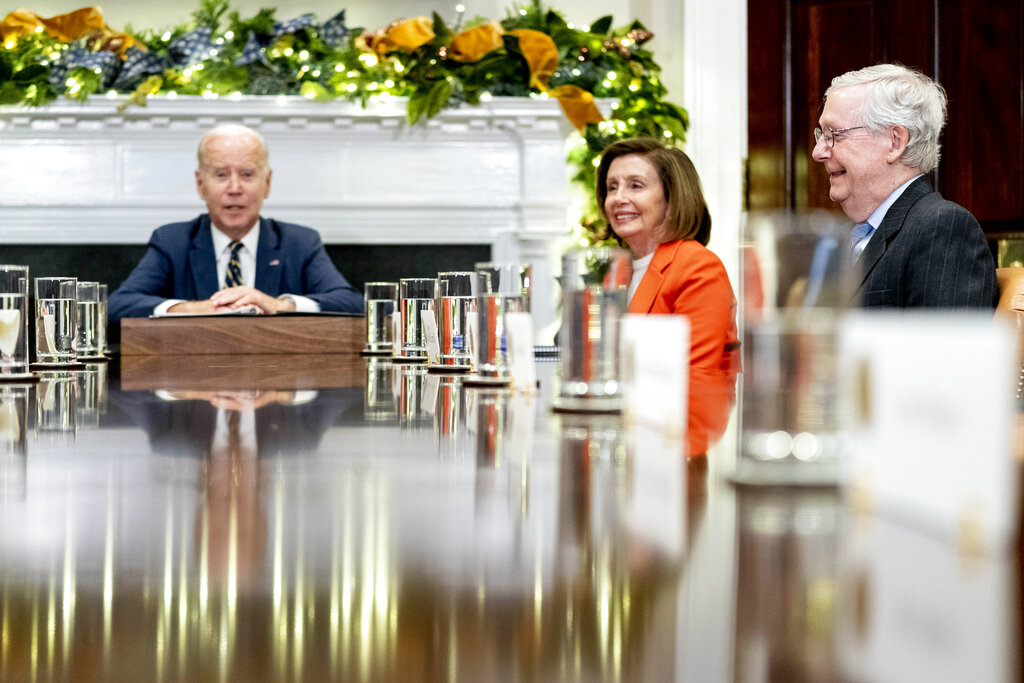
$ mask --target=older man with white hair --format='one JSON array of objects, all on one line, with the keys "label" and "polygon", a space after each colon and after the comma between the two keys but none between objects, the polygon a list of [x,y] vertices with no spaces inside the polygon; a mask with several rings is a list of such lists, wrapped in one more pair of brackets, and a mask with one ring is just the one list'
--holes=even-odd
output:
[{"label": "older man with white hair", "polygon": [[109,299],[109,312],[112,322],[127,317],[145,317],[166,312],[217,313],[253,306],[261,313],[334,311],[362,312],[363,298],[343,277],[328,256],[318,234],[312,229],[260,216],[263,200],[268,196],[272,177],[266,143],[257,131],[239,124],[225,124],[211,129],[202,137],[198,149],[198,167],[195,173],[197,190],[209,210],[191,221],[166,225],[153,232],[143,259]]},{"label": "older man with white hair", "polygon": [[882,64],[843,74],[831,82],[815,134],[813,156],[829,174],[831,200],[838,202],[847,216],[857,224],[851,233],[850,256],[862,268],[858,295],[861,306],[968,308],[994,308],[999,296],[994,261],[978,221],[965,208],[944,199],[932,187],[926,175],[939,164],[939,137],[946,118],[946,96],[942,87],[918,71],[894,64]]}]

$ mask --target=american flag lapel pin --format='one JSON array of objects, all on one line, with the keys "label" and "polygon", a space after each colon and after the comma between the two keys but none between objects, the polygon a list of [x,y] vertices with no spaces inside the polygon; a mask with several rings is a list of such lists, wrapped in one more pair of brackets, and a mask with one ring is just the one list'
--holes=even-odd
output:
[{"label": "american flag lapel pin", "polygon": [[271,261],[270,261],[268,265],[269,266],[277,266],[281,265],[279,259],[275,259]]}]

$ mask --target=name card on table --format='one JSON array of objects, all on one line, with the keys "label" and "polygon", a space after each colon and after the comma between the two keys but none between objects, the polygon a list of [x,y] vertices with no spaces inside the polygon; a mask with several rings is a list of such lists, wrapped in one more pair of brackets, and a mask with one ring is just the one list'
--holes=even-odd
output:
[{"label": "name card on table", "polygon": [[662,430],[669,436],[682,437],[687,427],[687,398],[690,338],[689,320],[685,317],[677,315],[649,316],[628,314],[623,317],[621,324],[621,358],[620,367],[627,418],[638,424]]},{"label": "name card on table", "polygon": [[425,344],[427,352],[428,363],[435,365],[440,364],[440,345],[438,329],[435,315],[432,310],[421,310],[420,313],[423,327]]},{"label": "name card on table", "polygon": [[1013,539],[1018,518],[1020,478],[1011,443],[1015,417],[1015,338],[1008,324],[988,313],[956,312],[850,313],[840,326],[840,395],[850,400],[852,451],[843,475],[855,505],[874,509],[881,515],[957,542],[965,551],[1004,549]]},{"label": "name card on table", "polygon": [[526,312],[507,312],[504,317],[506,343],[511,377],[511,385],[514,390],[532,394],[536,392],[536,373],[533,343],[533,330],[531,314]]}]

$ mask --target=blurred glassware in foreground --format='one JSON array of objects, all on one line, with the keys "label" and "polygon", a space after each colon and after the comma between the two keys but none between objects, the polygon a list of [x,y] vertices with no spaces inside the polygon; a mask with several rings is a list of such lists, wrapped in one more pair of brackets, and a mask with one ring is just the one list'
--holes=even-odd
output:
[{"label": "blurred glassware in foreground", "polygon": [[852,301],[856,270],[849,254],[849,221],[827,212],[800,214],[781,212],[748,213],[745,217],[741,255],[743,271],[743,373],[740,446],[734,476],[737,482],[756,484],[836,484],[839,462],[845,449],[843,404],[838,395],[836,361],[838,316]]},{"label": "blurred glassware in foreground", "polygon": [[620,358],[620,323],[628,308],[628,289],[632,275],[632,258],[627,250],[609,247],[594,247],[571,250],[562,256],[562,323],[559,334],[561,358],[561,374],[558,393],[552,405],[557,410],[595,412],[616,412],[622,409]]}]

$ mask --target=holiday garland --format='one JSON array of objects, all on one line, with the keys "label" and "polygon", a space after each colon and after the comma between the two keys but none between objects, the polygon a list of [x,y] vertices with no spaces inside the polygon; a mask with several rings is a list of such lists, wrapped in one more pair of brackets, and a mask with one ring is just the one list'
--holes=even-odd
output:
[{"label": "holiday garland", "polygon": [[[554,97],[582,137],[568,158],[576,170],[573,179],[585,188],[590,199],[581,223],[589,240],[599,239],[602,233],[592,195],[597,161],[602,150],[614,140],[641,135],[655,136],[675,145],[683,143],[688,122],[686,110],[665,100],[660,70],[645,44],[654,36],[638,22],[614,29],[609,15],[581,28],[566,22],[558,12],[542,7],[539,0],[512,8],[500,22],[477,17],[466,21],[461,6],[451,27],[438,15],[400,20],[382,29],[370,31],[346,27],[344,10],[322,24],[312,13],[281,22],[272,8],[245,19],[230,9],[227,0],[202,0],[189,23],[170,30],[113,30],[106,24],[98,8],[90,7],[47,19],[22,9],[10,13],[0,24],[0,105],[42,106],[61,96],[83,100],[96,93],[112,92],[129,96],[130,104],[144,106],[149,96],[180,94],[214,98],[244,95],[299,95],[321,102],[339,98],[365,105],[398,96],[408,98],[407,117],[410,126],[449,107],[476,105],[498,96]],[[612,98],[610,119],[605,119],[594,104],[594,98]]]}]

